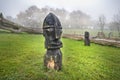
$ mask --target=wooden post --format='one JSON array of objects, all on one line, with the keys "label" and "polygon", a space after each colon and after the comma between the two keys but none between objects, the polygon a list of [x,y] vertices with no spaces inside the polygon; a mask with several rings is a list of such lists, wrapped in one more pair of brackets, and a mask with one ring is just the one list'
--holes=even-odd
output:
[{"label": "wooden post", "polygon": [[89,32],[86,31],[84,37],[84,45],[86,46],[90,46],[90,41],[89,36]]}]

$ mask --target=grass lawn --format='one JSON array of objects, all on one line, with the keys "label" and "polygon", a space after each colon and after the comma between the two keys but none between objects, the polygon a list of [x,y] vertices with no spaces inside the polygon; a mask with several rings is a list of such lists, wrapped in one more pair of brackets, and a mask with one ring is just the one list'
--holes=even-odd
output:
[{"label": "grass lawn", "polygon": [[84,45],[83,41],[77,41],[63,38],[62,40],[63,44],[63,48],[61,49],[63,54],[63,63],[62,70],[58,72],[53,70],[45,71],[43,64],[43,57],[45,53],[46,49],[44,47],[44,39],[42,35],[22,34],[16,34],[4,33],[0,33],[0,80],[120,80],[120,48],[111,47],[107,46],[103,46],[95,44],[92,43],[90,47],[84,46]]}]

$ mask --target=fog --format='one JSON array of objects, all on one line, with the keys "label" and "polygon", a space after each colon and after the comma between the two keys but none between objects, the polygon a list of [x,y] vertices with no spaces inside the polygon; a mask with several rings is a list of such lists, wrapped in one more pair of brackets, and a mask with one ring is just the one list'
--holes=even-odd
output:
[{"label": "fog", "polygon": [[16,17],[16,16],[20,11],[24,11],[25,10],[29,7],[33,5],[35,5],[40,8],[45,6],[49,6],[53,8],[61,8],[59,9],[63,8],[69,11],[78,10],[80,10],[85,13],[91,16],[93,20],[96,20],[97,19],[99,15],[104,14],[106,16],[107,20],[107,21],[111,21],[112,20],[112,16],[116,13],[119,8],[119,6],[120,0],[68,0],[70,1],[66,0],[59,0],[61,1],[55,0],[0,0],[0,12],[3,12],[5,16],[9,16]]},{"label": "fog", "polygon": [[[116,35],[117,33],[120,37],[120,11],[119,6],[120,0],[68,0],[70,1],[64,0],[59,0],[61,1],[55,0],[16,0],[0,0],[0,12],[2,12],[5,18],[10,20],[21,25],[26,26],[24,27],[42,28],[43,21],[45,17],[49,12],[53,12],[60,20],[62,24],[62,26],[64,30],[63,32],[66,33],[83,34],[86,30],[90,32],[94,35],[95,33],[95,35],[99,32],[104,32],[108,34],[112,32],[113,33]],[[74,29],[76,30],[73,30]]]}]

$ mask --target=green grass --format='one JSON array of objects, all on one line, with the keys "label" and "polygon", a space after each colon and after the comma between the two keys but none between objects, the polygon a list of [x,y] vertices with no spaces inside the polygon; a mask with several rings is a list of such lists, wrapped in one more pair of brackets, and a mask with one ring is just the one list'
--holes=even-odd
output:
[{"label": "green grass", "polygon": [[62,40],[63,44],[63,48],[61,49],[63,54],[63,63],[62,70],[58,72],[53,70],[51,70],[45,71],[43,64],[43,57],[45,53],[46,49],[44,47],[44,39],[42,35],[22,34],[15,34],[1,33],[0,36],[0,80],[120,80],[120,48],[111,47],[107,46],[103,46],[95,44],[92,43],[90,47],[84,45],[83,41],[77,41],[69,39],[63,38]]}]

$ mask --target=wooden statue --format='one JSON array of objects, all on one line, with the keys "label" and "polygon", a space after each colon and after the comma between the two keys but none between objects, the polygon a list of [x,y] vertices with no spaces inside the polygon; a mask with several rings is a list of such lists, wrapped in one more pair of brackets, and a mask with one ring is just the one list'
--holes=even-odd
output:
[{"label": "wooden statue", "polygon": [[62,46],[62,42],[60,40],[62,32],[62,28],[61,24],[59,20],[53,13],[49,13],[44,20],[43,25],[43,34],[45,38],[45,47],[47,50],[47,51],[44,57],[44,64],[46,68],[51,69],[60,70],[62,65],[62,54],[60,49]]}]

